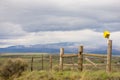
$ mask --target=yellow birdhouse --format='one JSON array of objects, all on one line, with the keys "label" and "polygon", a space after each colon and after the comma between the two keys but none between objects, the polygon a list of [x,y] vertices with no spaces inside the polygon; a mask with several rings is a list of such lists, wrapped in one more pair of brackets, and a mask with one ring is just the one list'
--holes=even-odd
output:
[{"label": "yellow birdhouse", "polygon": [[108,31],[104,31],[104,38],[108,38],[108,40],[110,36],[110,32]]}]

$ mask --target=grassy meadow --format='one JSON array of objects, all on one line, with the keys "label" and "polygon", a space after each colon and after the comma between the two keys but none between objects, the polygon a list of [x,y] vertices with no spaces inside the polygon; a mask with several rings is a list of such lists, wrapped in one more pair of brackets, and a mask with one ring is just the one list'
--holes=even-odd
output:
[{"label": "grassy meadow", "polygon": [[[120,80],[120,66],[119,61],[120,63],[120,57],[113,57],[112,60],[112,72],[108,74],[105,70],[106,66],[104,65],[96,66],[96,67],[92,65],[85,65],[83,71],[81,72],[79,72],[78,68],[77,70],[77,66],[74,66],[75,63],[76,65],[77,63],[77,57],[69,58],[64,58],[64,63],[70,64],[74,64],[72,66],[64,66],[64,70],[62,71],[59,70],[59,54],[52,54],[52,70],[50,69],[49,54],[45,53],[44,54],[38,53],[20,54],[21,53],[13,54],[8,53],[4,54],[0,54],[0,69],[2,69],[2,66],[7,60],[12,59],[20,58],[27,63],[27,70],[26,70],[19,75],[21,76],[13,77],[9,77],[9,79],[2,79],[1,74],[0,76],[0,80]],[[90,57],[88,58],[97,64],[106,64],[106,59],[104,58],[96,58]],[[33,71],[31,71],[31,66],[32,56],[33,58]],[[88,64],[90,63],[84,60],[84,64]],[[42,65],[41,58],[43,54],[43,63]],[[113,64],[118,64],[117,66]],[[43,69],[42,67],[43,64]]]}]

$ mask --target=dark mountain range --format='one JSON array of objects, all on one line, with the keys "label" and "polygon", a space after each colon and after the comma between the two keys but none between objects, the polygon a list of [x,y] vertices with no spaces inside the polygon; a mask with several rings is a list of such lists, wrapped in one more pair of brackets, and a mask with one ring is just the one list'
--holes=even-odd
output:
[{"label": "dark mountain range", "polygon": [[[47,44],[39,44],[26,46],[22,45],[11,46],[6,48],[0,48],[0,53],[21,53],[34,52],[38,52],[43,53],[41,52],[46,53],[59,53],[59,49],[63,47],[64,49],[65,47],[65,53],[77,53],[78,51],[78,47],[80,43],[76,43],[72,42],[68,43],[69,42],[64,42],[62,43]],[[91,53],[93,53],[106,54],[107,50],[105,49],[107,49],[105,45],[104,47],[100,47],[95,49],[88,49],[90,48],[84,49],[84,52]],[[114,48],[113,49],[113,55],[120,55],[120,50],[118,50]]]}]

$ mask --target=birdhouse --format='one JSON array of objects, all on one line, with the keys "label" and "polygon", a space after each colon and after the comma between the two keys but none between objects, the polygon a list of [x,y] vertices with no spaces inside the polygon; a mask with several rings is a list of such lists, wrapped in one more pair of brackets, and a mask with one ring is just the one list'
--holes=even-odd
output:
[{"label": "birdhouse", "polygon": [[108,40],[110,36],[110,32],[108,31],[104,31],[104,38],[108,38]]}]

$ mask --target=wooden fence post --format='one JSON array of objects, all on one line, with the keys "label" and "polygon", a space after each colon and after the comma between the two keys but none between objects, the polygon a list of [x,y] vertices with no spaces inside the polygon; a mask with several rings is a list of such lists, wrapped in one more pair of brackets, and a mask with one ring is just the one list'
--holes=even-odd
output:
[{"label": "wooden fence post", "polygon": [[50,69],[52,72],[52,56],[50,54]]},{"label": "wooden fence post", "polygon": [[111,72],[111,64],[112,52],[112,40],[108,40],[108,44],[107,53],[107,63],[106,68],[106,72],[109,72],[107,73]]},{"label": "wooden fence post", "polygon": [[31,71],[33,71],[33,56],[31,59]]},{"label": "wooden fence post", "polygon": [[81,71],[83,70],[83,46],[81,46],[79,47],[78,56],[78,70]]},{"label": "wooden fence post", "polygon": [[43,69],[43,63],[44,65],[43,60],[43,53],[42,56],[42,71]]},{"label": "wooden fence post", "polygon": [[73,65],[73,70],[75,68],[74,63],[74,58],[72,56],[71,61]]},{"label": "wooden fence post", "polygon": [[60,70],[63,71],[63,58],[64,52],[64,48],[60,48]]}]

